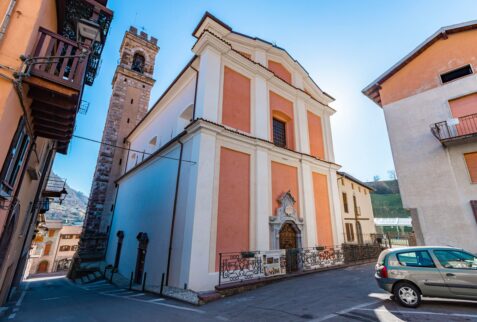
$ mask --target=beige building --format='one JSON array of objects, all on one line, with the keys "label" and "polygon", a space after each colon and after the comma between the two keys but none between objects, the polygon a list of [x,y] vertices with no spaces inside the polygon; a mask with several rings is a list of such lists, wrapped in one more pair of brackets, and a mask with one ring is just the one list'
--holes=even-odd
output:
[{"label": "beige building", "polygon": [[344,239],[346,243],[352,243],[361,244],[371,242],[373,241],[373,235],[376,231],[372,206],[371,201],[371,193],[373,189],[364,183],[352,176],[344,172],[337,172],[338,186],[341,203],[341,210],[343,223]]},{"label": "beige building", "polygon": [[42,273],[49,273],[68,270],[70,266],[73,257],[78,247],[78,243],[82,228],[81,226],[63,226],[62,220],[47,220],[44,225],[37,234],[31,248],[29,258],[25,272],[26,276]]},{"label": "beige building", "polygon": [[471,251],[477,251],[477,76],[474,72],[477,68],[477,20],[465,23],[441,28],[409,54],[364,89],[363,93],[383,108],[404,207],[411,210],[412,224],[419,244],[434,245],[449,245],[466,248]]}]

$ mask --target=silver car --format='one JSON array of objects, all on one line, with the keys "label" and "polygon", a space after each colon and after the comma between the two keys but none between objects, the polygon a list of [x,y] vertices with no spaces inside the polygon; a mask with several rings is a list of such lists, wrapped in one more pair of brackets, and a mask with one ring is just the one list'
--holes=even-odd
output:
[{"label": "silver car", "polygon": [[394,294],[394,299],[401,305],[414,308],[419,306],[422,296],[471,300],[477,300],[477,256],[465,250],[451,247],[406,247],[408,248],[388,249],[383,251],[379,256],[375,271],[375,278],[382,289]]}]

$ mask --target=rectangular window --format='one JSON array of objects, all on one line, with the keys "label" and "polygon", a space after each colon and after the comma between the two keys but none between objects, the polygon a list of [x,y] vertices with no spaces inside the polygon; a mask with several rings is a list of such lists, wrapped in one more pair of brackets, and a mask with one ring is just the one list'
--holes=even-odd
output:
[{"label": "rectangular window", "polygon": [[277,119],[273,118],[273,140],[274,144],[280,147],[286,147],[286,123]]},{"label": "rectangular window", "polygon": [[18,175],[22,167],[25,162],[26,152],[30,143],[30,138],[26,131],[25,120],[23,117],[20,121],[12,141],[7,155],[0,174],[0,190],[5,194],[10,195],[12,191],[16,181]]},{"label": "rectangular window", "polygon": [[342,193],[343,201],[344,211],[345,213],[349,213],[348,202],[347,198],[347,194],[346,193]]},{"label": "rectangular window", "polygon": [[473,73],[470,65],[467,65],[460,68],[451,71],[440,75],[443,84],[465,76],[469,75]]},{"label": "rectangular window", "polygon": [[477,257],[466,252],[455,250],[434,250],[434,253],[437,258],[442,266],[446,268],[457,269],[468,269],[477,270]]},{"label": "rectangular window", "polygon": [[66,245],[62,245],[64,246],[60,246],[59,251],[63,251],[62,252],[66,251],[70,251],[70,246]]},{"label": "rectangular window", "polygon": [[413,267],[435,267],[435,265],[428,252],[426,251],[417,251],[413,252],[409,252],[401,253],[397,254],[397,258],[400,264],[404,266]]},{"label": "rectangular window", "polygon": [[353,195],[353,200],[354,212],[356,216],[359,216],[360,215],[359,208],[358,209],[357,203],[356,196]]},{"label": "rectangular window", "polygon": [[473,183],[477,183],[477,152],[471,152],[473,153],[468,153],[464,154],[465,162],[466,162],[471,181]]},{"label": "rectangular window", "polygon": [[350,242],[354,241],[354,233],[353,224],[349,223],[347,223],[345,224],[346,234],[346,238],[348,242]]},{"label": "rectangular window", "polygon": [[73,239],[73,235],[69,234],[64,234],[60,236],[62,237],[60,238],[65,239]]},{"label": "rectangular window", "polygon": [[48,231],[48,237],[54,237],[55,233],[55,230],[52,230],[52,229]]}]

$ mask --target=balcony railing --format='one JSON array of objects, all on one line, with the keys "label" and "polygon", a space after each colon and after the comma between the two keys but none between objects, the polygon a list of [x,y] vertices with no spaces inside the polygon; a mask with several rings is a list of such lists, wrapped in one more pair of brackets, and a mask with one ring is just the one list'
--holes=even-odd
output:
[{"label": "balcony railing", "polygon": [[447,145],[459,141],[465,141],[473,139],[477,139],[477,114],[473,114],[461,117],[448,121],[438,122],[431,126],[431,130],[433,134],[443,145]]},{"label": "balcony railing", "polygon": [[84,54],[78,44],[66,38],[41,27],[40,26],[38,39],[31,58],[30,74],[76,90],[81,91],[83,84],[85,70],[88,59],[88,56]]}]

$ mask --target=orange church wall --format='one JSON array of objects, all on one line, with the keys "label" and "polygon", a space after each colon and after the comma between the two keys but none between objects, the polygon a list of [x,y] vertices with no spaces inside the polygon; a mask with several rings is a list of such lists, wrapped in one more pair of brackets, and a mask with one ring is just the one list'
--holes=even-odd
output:
[{"label": "orange church wall", "polygon": [[290,72],[280,63],[270,60],[268,62],[268,69],[270,69],[274,74],[290,84],[292,83],[292,76]]},{"label": "orange church wall", "polygon": [[313,172],[313,185],[315,204],[315,211],[317,230],[317,235],[318,245],[323,246],[333,246],[333,236],[330,210],[328,185],[327,180],[327,176],[319,173]]},{"label": "orange church wall", "polygon": [[298,172],[296,167],[291,166],[284,164],[272,161],[271,163],[272,181],[272,195],[273,215],[275,215],[277,209],[280,205],[278,200],[282,195],[282,194],[288,192],[289,190],[296,201],[295,208],[299,214],[299,200],[298,177]]},{"label": "orange church wall", "polygon": [[477,30],[472,30],[449,35],[447,39],[441,39],[437,41],[382,84],[380,92],[383,106],[399,100],[425,91],[441,85],[440,76],[441,74],[468,64],[471,64],[473,71],[477,70]]},{"label": "orange church wall", "polygon": [[[270,116],[270,124],[273,125],[273,118],[276,118],[282,121],[286,122],[286,134],[287,148],[291,149],[295,149],[294,128],[293,120],[294,118],[293,107],[293,103],[272,91],[269,92]],[[270,138],[273,142],[273,129],[271,125],[270,132]]]},{"label": "orange church wall", "polygon": [[251,95],[251,83],[250,79],[235,71],[225,66],[224,71],[223,98],[222,117],[222,124],[250,133],[251,113],[250,109]]},{"label": "orange church wall", "polygon": [[325,154],[324,150],[323,133],[321,119],[321,117],[309,111],[307,112],[308,126],[309,135],[310,149],[310,154],[320,159],[324,160]]},{"label": "orange church wall", "polygon": [[249,251],[249,245],[250,200],[250,155],[240,152],[222,147],[220,153],[220,164],[219,185],[218,202],[217,225],[216,254],[216,271],[219,267],[219,253],[226,252]]}]

